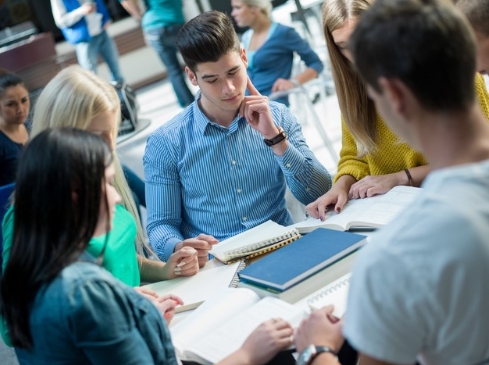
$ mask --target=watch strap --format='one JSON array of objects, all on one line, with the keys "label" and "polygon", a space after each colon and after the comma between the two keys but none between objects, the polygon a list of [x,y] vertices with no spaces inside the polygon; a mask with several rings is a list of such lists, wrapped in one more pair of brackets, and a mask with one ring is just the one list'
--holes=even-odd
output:
[{"label": "watch strap", "polygon": [[268,146],[270,147],[275,145],[281,142],[287,138],[287,134],[283,131],[283,129],[279,127],[279,134],[274,137],[270,139],[264,139],[264,143]]}]

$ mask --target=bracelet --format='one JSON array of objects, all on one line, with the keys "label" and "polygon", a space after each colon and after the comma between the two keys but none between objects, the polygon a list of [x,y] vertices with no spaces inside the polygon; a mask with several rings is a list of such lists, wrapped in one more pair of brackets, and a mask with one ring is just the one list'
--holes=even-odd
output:
[{"label": "bracelet", "polygon": [[409,170],[410,169],[405,169],[404,171],[406,174],[408,178],[408,182],[409,186],[414,186],[413,183],[412,175],[411,174]]},{"label": "bracelet", "polygon": [[289,79],[289,80],[294,86],[295,87],[300,87],[301,85],[301,83],[296,79]]}]

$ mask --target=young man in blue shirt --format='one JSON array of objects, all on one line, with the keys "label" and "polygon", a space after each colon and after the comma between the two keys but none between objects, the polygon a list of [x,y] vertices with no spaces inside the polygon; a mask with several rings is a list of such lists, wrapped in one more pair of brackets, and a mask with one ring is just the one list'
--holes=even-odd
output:
[{"label": "young man in blue shirt", "polygon": [[[187,23],[177,36],[177,46],[187,66],[186,72],[192,84],[201,88],[195,102],[174,118],[154,132],[148,140],[144,158],[148,219],[147,229],[150,242],[160,258],[164,260],[173,252],[184,246],[191,246],[198,249],[201,267],[207,260],[207,253],[213,244],[270,220],[286,226],[293,223],[285,203],[285,193],[287,185],[296,198],[304,204],[311,202],[331,187],[331,177],[307,146],[298,123],[286,107],[278,103],[270,102],[255,89],[246,73],[247,59],[229,18],[223,13],[212,11],[201,14]],[[244,96],[247,88],[251,95]]]}]

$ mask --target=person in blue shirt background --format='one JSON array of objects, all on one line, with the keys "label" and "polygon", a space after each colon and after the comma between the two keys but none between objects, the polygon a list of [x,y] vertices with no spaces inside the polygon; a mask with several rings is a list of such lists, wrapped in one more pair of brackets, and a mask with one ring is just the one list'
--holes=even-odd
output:
[{"label": "person in blue shirt background", "polygon": [[[150,243],[160,258],[164,259],[185,246],[194,247],[198,252],[200,266],[205,265],[211,245],[270,220],[289,226],[293,221],[286,207],[285,194],[287,185],[295,197],[303,204],[313,201],[331,187],[331,177],[307,146],[299,124],[287,107],[279,103],[271,102],[257,91],[248,77],[246,52],[241,47],[230,18],[221,12],[211,11],[199,15],[184,25],[177,38],[177,46],[187,66],[186,72],[192,84],[201,88],[195,101],[183,111],[158,129],[149,137],[143,160],[145,177],[148,219],[147,230]],[[244,96],[247,88],[251,95]]]},{"label": "person in blue shirt background", "polygon": [[108,67],[111,73],[112,81],[116,83],[121,83],[124,81],[120,71],[117,48],[112,38],[107,34],[106,29],[110,22],[110,17],[107,8],[102,0],[51,0],[51,6],[54,20],[56,24],[61,30],[67,42],[74,44],[78,62],[83,68],[91,71],[97,74],[98,56],[101,55]]},{"label": "person in blue shirt background", "polygon": [[[232,16],[239,27],[251,27],[242,35],[242,44],[246,51],[248,62],[248,74],[252,82],[260,93],[267,96],[273,93],[290,89],[303,84],[317,77],[323,71],[323,65],[318,55],[313,51],[308,43],[292,28],[276,22],[272,21],[271,16],[272,5],[270,0],[232,0]],[[302,72],[291,79],[294,56],[297,53],[308,67]],[[276,101],[289,105],[288,96],[277,98]]]}]

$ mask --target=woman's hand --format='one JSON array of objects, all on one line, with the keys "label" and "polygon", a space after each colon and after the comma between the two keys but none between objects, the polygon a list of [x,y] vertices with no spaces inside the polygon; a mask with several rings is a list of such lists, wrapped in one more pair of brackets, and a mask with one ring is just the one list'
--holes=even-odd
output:
[{"label": "woman's hand", "polygon": [[352,185],[349,191],[349,195],[350,199],[355,199],[371,197],[377,195],[384,194],[394,187],[400,185],[406,185],[407,177],[404,171],[399,171],[401,172],[384,175],[372,176],[367,176]]},{"label": "woman's hand", "polygon": [[183,300],[179,297],[175,295],[169,294],[160,296],[156,292],[151,290],[144,287],[135,287],[134,290],[147,299],[152,302],[159,311],[169,325],[174,316],[175,312],[175,307],[178,305],[182,305],[184,304]]}]

